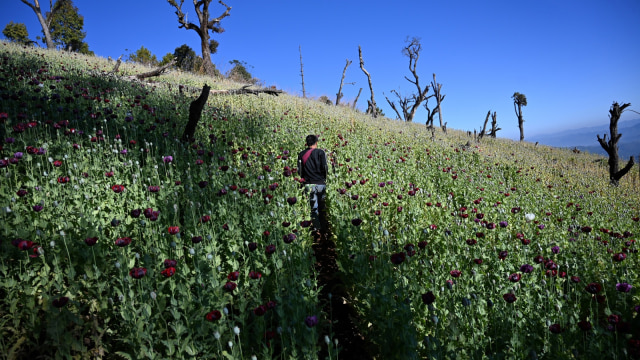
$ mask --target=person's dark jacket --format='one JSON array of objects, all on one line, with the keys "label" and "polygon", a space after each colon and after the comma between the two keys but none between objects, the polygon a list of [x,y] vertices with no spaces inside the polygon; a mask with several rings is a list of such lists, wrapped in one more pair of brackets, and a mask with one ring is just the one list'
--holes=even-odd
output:
[{"label": "person's dark jacket", "polygon": [[[298,153],[297,169],[298,175],[305,180],[304,183],[309,184],[325,185],[328,171],[325,151],[317,148],[314,149],[308,148]],[[304,166],[302,163],[302,157],[309,151],[313,151],[308,158]]]}]

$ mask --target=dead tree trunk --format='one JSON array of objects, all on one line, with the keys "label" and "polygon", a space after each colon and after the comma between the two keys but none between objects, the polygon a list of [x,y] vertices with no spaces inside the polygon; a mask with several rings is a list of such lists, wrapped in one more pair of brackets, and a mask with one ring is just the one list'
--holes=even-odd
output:
[{"label": "dead tree trunk", "polygon": [[492,127],[489,133],[489,136],[493,138],[496,138],[496,135],[499,130],[501,130],[501,128],[498,128],[497,125],[497,112],[495,112],[491,115],[492,119],[492,124],[491,122]]},{"label": "dead tree trunk", "polygon": [[189,113],[189,120],[185,128],[184,132],[182,136],[182,141],[186,142],[190,142],[194,140],[195,131],[198,123],[201,117],[202,110],[207,102],[211,87],[205,84],[199,97],[190,104]]},{"label": "dead tree trunk", "polygon": [[368,102],[368,107],[366,111],[366,114],[370,114],[372,117],[377,118],[377,105],[374,98],[374,93],[372,85],[371,77],[370,75],[364,67],[364,63],[362,55],[361,46],[359,46],[359,53],[360,67],[367,77],[371,94],[371,98]]},{"label": "dead tree trunk", "polygon": [[360,88],[358,93],[353,103],[352,108],[353,109],[357,108],[356,107],[356,104],[362,91],[362,88]]},{"label": "dead tree trunk", "polygon": [[336,100],[335,105],[338,106],[340,102],[340,100],[343,96],[342,92],[342,88],[344,83],[344,80],[347,68],[353,62],[347,59],[345,67],[344,67],[342,76],[339,89],[337,94],[336,95]]},{"label": "dead tree trunk", "polygon": [[486,133],[486,128],[489,118],[491,114],[491,111],[489,110],[486,116],[482,129],[479,134],[478,137],[478,141],[482,139]]},{"label": "dead tree trunk", "polygon": [[624,168],[620,169],[619,168],[618,142],[622,135],[623,134],[618,134],[618,121],[621,115],[628,106],[630,106],[630,103],[620,105],[615,101],[609,111],[610,125],[610,138],[607,142],[607,134],[604,134],[602,138],[597,134],[597,139],[601,146],[607,153],[609,156],[608,162],[609,168],[610,183],[615,186],[617,186],[621,178],[631,169],[634,164],[634,159],[632,155]]},{"label": "dead tree trunk", "polygon": [[300,67],[301,81],[303,98],[306,98],[305,85],[304,80],[303,63],[302,59],[301,46],[299,46],[300,62]]},{"label": "dead tree trunk", "polygon": [[113,74],[117,73],[122,62],[121,59],[123,55],[119,55],[121,56],[118,58],[114,67],[110,73]]},{"label": "dead tree trunk", "polygon": [[441,92],[442,84],[437,83],[436,80],[436,75],[434,72],[433,77],[433,81],[431,84],[437,103],[437,110],[439,118],[440,127],[444,129],[443,125],[443,121],[441,109],[441,104],[445,97],[445,95],[442,95]]}]

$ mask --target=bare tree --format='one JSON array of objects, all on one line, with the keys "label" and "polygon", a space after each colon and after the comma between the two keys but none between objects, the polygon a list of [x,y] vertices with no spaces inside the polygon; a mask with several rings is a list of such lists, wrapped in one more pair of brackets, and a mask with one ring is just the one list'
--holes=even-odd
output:
[{"label": "bare tree", "polygon": [[341,80],[339,89],[337,94],[336,95],[336,100],[335,105],[338,106],[340,102],[340,100],[343,96],[342,89],[347,68],[351,65],[352,61],[346,59],[346,64],[343,70],[343,72]]},{"label": "bare tree", "polygon": [[26,0],[20,0],[25,4],[31,8],[35,13],[40,23],[44,33],[45,37],[45,41],[48,49],[55,49],[56,47],[52,39],[50,29],[52,15],[55,13],[56,9],[53,5],[51,0],[50,1],[50,13],[51,15],[46,18],[42,15],[42,13],[40,5],[39,0],[33,0],[33,4]]},{"label": "bare tree", "polygon": [[176,14],[178,18],[179,28],[196,31],[201,41],[201,49],[203,62],[202,69],[206,74],[211,75],[215,74],[215,68],[211,60],[211,44],[209,32],[210,30],[215,33],[221,33],[225,31],[219,24],[222,19],[230,15],[231,7],[227,6],[222,0],[217,1],[227,9],[220,16],[210,19],[210,15],[209,6],[213,0],[193,0],[193,4],[196,12],[199,24],[197,25],[188,21],[187,16],[183,12],[182,7],[185,0],[180,0],[179,4],[174,0],[167,0],[176,10]]},{"label": "bare tree", "polygon": [[428,130],[429,129],[433,129],[434,119],[435,116],[438,112],[438,107],[436,107],[433,111],[429,108],[429,104],[428,102],[429,98],[431,98],[435,96],[436,95],[430,95],[425,98],[424,102],[424,106],[427,112],[427,120],[425,124]]},{"label": "bare tree", "polygon": [[408,97],[401,97],[396,91],[392,90],[399,99],[399,104],[402,111],[402,116],[401,116],[394,103],[387,98],[387,101],[401,119],[407,122],[412,122],[416,111],[424,100],[426,99],[429,89],[429,85],[427,85],[423,88],[420,86],[419,79],[417,72],[417,65],[422,47],[419,38],[414,37],[410,40],[406,40],[407,45],[403,48],[402,53],[409,58],[409,70],[413,76],[413,80],[406,76],[405,77],[406,80],[415,85],[417,92]]},{"label": "bare tree", "polygon": [[303,64],[302,57],[301,46],[299,46],[300,60],[300,70],[301,78],[302,90],[303,98],[306,98],[306,96],[304,80]]},{"label": "bare tree", "polygon": [[518,92],[515,92],[512,97],[514,101],[514,109],[516,114],[518,118],[518,124],[520,132],[520,141],[524,141],[524,134],[523,125],[524,121],[522,113],[522,106],[527,106],[527,100],[525,95]]},{"label": "bare tree", "polygon": [[443,130],[447,127],[445,122],[443,126],[443,121],[441,108],[441,104],[444,99],[446,95],[442,95],[441,92],[442,84],[436,82],[436,75],[437,74],[433,73],[433,80],[431,84],[437,103],[437,111],[439,118],[439,122],[440,126]]},{"label": "bare tree", "polygon": [[359,46],[359,53],[360,67],[367,77],[371,94],[371,98],[368,102],[368,106],[365,114],[369,114],[373,117],[376,118],[378,114],[378,108],[374,98],[374,93],[372,85],[371,76],[364,67],[364,63],[362,55],[361,46]]},{"label": "bare tree", "polygon": [[352,109],[355,109],[356,107],[357,102],[361,94],[362,90],[362,88],[360,88],[358,93],[352,105]]},{"label": "bare tree", "polygon": [[486,133],[486,129],[489,118],[491,114],[491,111],[489,110],[484,121],[484,123],[482,129],[478,135],[478,141],[482,139],[485,135]]},{"label": "bare tree", "polygon": [[492,125],[491,129],[488,135],[492,137],[492,138],[496,138],[497,131],[501,130],[501,128],[498,128],[497,125],[497,112],[495,112],[490,116],[492,117],[492,121],[491,125]]},{"label": "bare tree", "polygon": [[602,138],[597,134],[597,139],[602,148],[606,151],[609,156],[608,163],[609,167],[610,183],[613,185],[617,186],[621,178],[631,169],[634,164],[634,159],[632,155],[623,170],[619,168],[618,142],[622,135],[623,134],[618,134],[618,121],[621,115],[630,104],[628,103],[620,105],[615,101],[609,111],[610,125],[610,138],[607,142],[607,134],[604,134]]}]

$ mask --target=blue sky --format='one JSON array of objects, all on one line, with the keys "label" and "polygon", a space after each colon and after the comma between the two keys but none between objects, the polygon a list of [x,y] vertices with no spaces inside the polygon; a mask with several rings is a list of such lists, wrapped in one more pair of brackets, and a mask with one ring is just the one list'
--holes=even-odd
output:
[{"label": "blue sky", "polygon": [[[343,101],[352,101],[362,86],[358,107],[362,109],[370,96],[367,79],[358,64],[358,45],[362,46],[365,68],[371,74],[376,101],[388,117],[395,117],[384,96],[393,100],[391,89],[408,96],[416,87],[403,78],[409,76],[408,59],[400,53],[407,37],[420,37],[423,47],[417,68],[422,86],[429,84],[435,72],[446,98],[442,104],[443,118],[450,128],[466,130],[479,129],[488,110],[496,111],[502,137],[517,139],[519,134],[511,96],[516,90],[527,95],[528,106],[524,108],[525,137],[565,129],[608,123],[608,109],[614,101],[631,103],[634,110],[640,111],[640,1],[636,0],[438,1],[386,1],[368,0],[336,1],[274,0],[270,1],[226,0],[232,11],[221,23],[226,32],[214,35],[220,45],[212,60],[223,73],[230,68],[229,61],[236,59],[250,64],[249,71],[268,86],[274,85],[290,93],[301,95],[299,45],[302,52],[307,97],[326,95],[334,101],[346,59],[353,61],[347,72],[345,81],[356,85],[345,85]],[[126,55],[144,46],[159,58],[185,43],[200,53],[199,40],[195,32],[178,29],[177,17],[168,2],[160,0],[112,0],[108,2],[91,0],[74,0],[85,21],[86,41],[97,56],[117,58],[121,53]],[[0,5],[0,24],[2,28],[11,21],[25,23],[32,39],[42,34],[34,12],[19,0],[1,0]],[[195,20],[195,13],[189,0],[183,5],[189,19]],[[211,6],[213,16],[221,14],[225,9],[214,1]],[[637,114],[626,112],[621,120],[639,119]],[[425,123],[426,112],[416,114],[415,122]],[[47,11],[49,1],[41,0]]]}]

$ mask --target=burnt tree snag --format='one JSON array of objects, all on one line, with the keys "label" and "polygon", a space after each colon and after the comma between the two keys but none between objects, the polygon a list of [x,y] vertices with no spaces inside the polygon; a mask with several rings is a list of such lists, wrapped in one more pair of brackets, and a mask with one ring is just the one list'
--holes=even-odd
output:
[{"label": "burnt tree snag", "polygon": [[351,61],[347,59],[345,67],[344,67],[342,76],[339,89],[337,94],[336,95],[336,100],[335,105],[338,106],[342,97],[343,97],[342,89],[347,68],[351,65],[352,61]]},{"label": "burnt tree snag", "polygon": [[305,86],[304,79],[303,64],[302,57],[301,46],[299,46],[300,60],[300,70],[301,78],[302,92],[303,98],[306,98]]},{"label": "burnt tree snag", "polygon": [[[413,80],[406,76],[405,77],[406,80],[415,85],[417,92],[408,97],[401,97],[396,91],[392,90],[399,99],[399,104],[402,110],[403,116],[401,116],[394,103],[387,98],[387,101],[394,110],[398,116],[406,122],[412,122],[416,111],[420,106],[422,102],[426,99],[429,89],[429,85],[427,85],[423,88],[420,86],[419,79],[417,72],[417,65],[422,47],[419,39],[414,37],[414,38],[406,40],[407,45],[403,48],[402,53],[409,58],[409,70],[413,76]],[[444,130],[446,127],[441,126]]]},{"label": "burnt tree snag", "polygon": [[356,107],[357,102],[361,94],[362,90],[362,88],[360,88],[358,93],[352,105],[352,109],[355,109]]},{"label": "burnt tree snag", "polygon": [[360,67],[367,77],[369,85],[371,96],[370,100],[368,100],[368,106],[365,114],[369,114],[376,119],[378,114],[378,109],[374,97],[374,93],[372,85],[371,76],[364,67],[364,63],[362,55],[361,46],[359,46],[359,55]]},{"label": "burnt tree snag", "polygon": [[622,135],[623,134],[618,134],[618,121],[621,115],[630,104],[630,103],[620,105],[615,101],[609,111],[610,125],[610,138],[607,142],[607,134],[604,134],[602,138],[597,134],[597,139],[602,148],[606,151],[609,156],[608,162],[609,168],[610,183],[615,186],[619,185],[619,180],[631,169],[634,164],[634,159],[632,155],[624,168],[619,169],[618,143]]},{"label": "burnt tree snag", "polygon": [[493,138],[496,138],[496,135],[497,131],[501,130],[501,128],[498,128],[497,125],[497,112],[495,112],[490,116],[492,117],[492,121],[491,125],[492,125],[491,129],[488,135]]},{"label": "burnt tree snag", "polygon": [[485,135],[486,133],[486,129],[489,118],[491,114],[491,111],[489,110],[484,121],[483,127],[478,136],[478,141],[482,139]]},{"label": "burnt tree snag", "polygon": [[189,111],[189,119],[181,139],[184,142],[191,142],[195,140],[194,136],[197,125],[201,117],[202,110],[207,102],[211,87],[205,84],[199,97],[190,104]]},{"label": "burnt tree snag", "polygon": [[425,124],[427,128],[428,129],[429,129],[433,128],[434,124],[434,118],[436,114],[439,111],[437,106],[432,112],[428,105],[428,102],[429,98],[433,97],[436,95],[431,95],[425,98],[424,106],[427,112],[427,120]]},{"label": "burnt tree snag", "polygon": [[119,55],[121,56],[116,60],[116,63],[114,67],[110,73],[110,74],[114,74],[117,73],[122,62],[121,60],[123,55]]},{"label": "burnt tree snag", "polygon": [[441,104],[444,99],[446,95],[442,95],[441,92],[442,84],[436,82],[436,75],[437,74],[433,73],[433,81],[431,84],[431,86],[434,92],[434,95],[436,99],[437,103],[437,111],[439,118],[439,123],[441,128],[445,129],[445,127],[443,127],[443,122],[441,108]]}]

